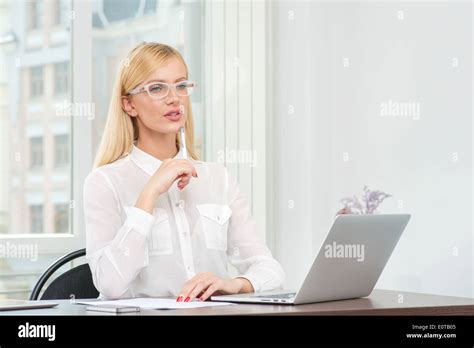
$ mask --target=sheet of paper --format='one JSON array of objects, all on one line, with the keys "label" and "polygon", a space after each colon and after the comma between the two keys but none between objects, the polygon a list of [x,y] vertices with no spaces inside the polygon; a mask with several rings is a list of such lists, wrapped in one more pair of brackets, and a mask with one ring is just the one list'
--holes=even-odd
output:
[{"label": "sheet of paper", "polygon": [[176,299],[152,298],[135,298],[131,299],[127,299],[113,300],[102,301],[98,300],[92,301],[75,301],[79,304],[94,305],[99,305],[97,306],[108,304],[119,305],[134,306],[139,307],[145,309],[178,309],[197,308],[215,306],[235,305],[235,303],[223,302],[196,301],[188,302],[176,302]]}]

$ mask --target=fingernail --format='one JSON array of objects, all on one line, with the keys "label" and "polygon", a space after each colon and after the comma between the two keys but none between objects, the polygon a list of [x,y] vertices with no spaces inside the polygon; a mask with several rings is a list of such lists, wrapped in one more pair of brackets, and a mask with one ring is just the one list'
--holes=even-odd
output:
[{"label": "fingernail", "polygon": [[181,302],[183,297],[181,296],[179,296],[176,301],[177,302]]},{"label": "fingernail", "polygon": [[185,302],[189,302],[190,301],[190,297],[185,297],[187,298],[183,301]]}]

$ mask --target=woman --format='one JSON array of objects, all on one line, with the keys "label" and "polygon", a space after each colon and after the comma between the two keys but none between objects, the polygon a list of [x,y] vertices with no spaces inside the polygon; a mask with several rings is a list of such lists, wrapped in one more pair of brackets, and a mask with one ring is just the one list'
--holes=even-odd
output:
[{"label": "woman", "polygon": [[[86,223],[87,255],[95,285],[103,298],[113,299],[118,298],[177,296],[177,301],[205,300],[213,294],[231,294],[270,290],[281,288],[285,273],[265,245],[257,238],[254,221],[249,214],[249,204],[239,190],[238,185],[223,165],[198,161],[193,145],[193,119],[189,97],[195,84],[188,81],[188,68],[179,52],[169,46],[157,43],[143,43],[132,50],[119,72],[112,94],[106,126],[95,162],[95,168],[86,178],[84,186],[84,206]],[[237,268],[239,276],[228,278],[227,261]],[[179,133],[181,127],[185,128],[186,148],[182,147]],[[186,159],[185,152],[192,158]]]}]

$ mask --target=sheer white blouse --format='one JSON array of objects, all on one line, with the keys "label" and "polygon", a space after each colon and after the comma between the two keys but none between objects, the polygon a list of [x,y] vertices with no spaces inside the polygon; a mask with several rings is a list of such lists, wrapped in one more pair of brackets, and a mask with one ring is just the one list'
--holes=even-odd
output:
[{"label": "sheer white blouse", "polygon": [[[84,185],[84,208],[86,225],[87,257],[91,270],[94,284],[104,299],[142,297],[177,296],[186,281],[199,272],[212,272],[223,278],[228,278],[228,262],[237,268],[238,276],[248,279],[256,292],[282,288],[285,276],[283,269],[274,258],[264,242],[259,239],[256,233],[256,224],[249,212],[249,203],[239,190],[236,180],[229,175],[225,166],[214,163],[191,160],[197,171],[198,178],[192,178],[189,184],[180,192],[175,182],[166,194],[161,195],[157,201],[152,215],[134,206],[142,189],[161,164],[160,160],[134,146],[129,155],[115,162],[95,169],[86,177]],[[180,151],[175,158],[181,158]]]}]

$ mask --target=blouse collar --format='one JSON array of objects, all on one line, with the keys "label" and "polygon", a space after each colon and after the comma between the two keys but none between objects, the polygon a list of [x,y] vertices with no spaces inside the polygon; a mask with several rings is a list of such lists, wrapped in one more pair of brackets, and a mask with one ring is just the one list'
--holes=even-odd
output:
[{"label": "blouse collar", "polygon": [[[162,161],[148,153],[140,149],[134,144],[132,150],[130,154],[131,158],[134,162],[136,164],[149,175],[152,176],[161,165]],[[181,148],[173,159],[182,159],[182,150]]]}]

